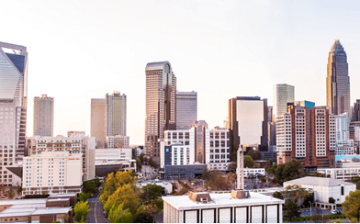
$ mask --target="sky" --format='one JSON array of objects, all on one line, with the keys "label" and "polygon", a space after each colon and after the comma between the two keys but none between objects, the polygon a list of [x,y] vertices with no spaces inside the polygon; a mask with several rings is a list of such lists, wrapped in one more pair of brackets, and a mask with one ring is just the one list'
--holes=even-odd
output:
[{"label": "sky", "polygon": [[327,58],[335,39],[339,39],[347,53],[349,68],[351,99],[352,104],[360,95],[357,85],[360,81],[360,28],[360,1],[275,1],[215,1],[211,0],[167,1],[131,1],[89,0],[35,1],[1,0],[1,21],[0,41],[19,45],[26,46],[29,54],[28,75],[28,109],[27,136],[33,136],[33,98],[45,94],[55,98],[55,109],[54,134],[66,135],[69,130],[84,131],[90,135],[90,108],[91,98],[104,98],[105,94],[119,91],[127,95],[127,133],[130,137],[130,144],[144,144],[145,110],[145,67],[148,62],[169,61],[177,78],[177,90],[182,91],[198,91],[198,119],[206,120],[210,127],[222,126],[228,115],[228,99],[238,96],[258,96],[268,99],[268,104],[273,105],[273,84],[286,83],[295,86],[295,100],[306,100],[315,102],[318,107],[326,104],[326,90]]}]

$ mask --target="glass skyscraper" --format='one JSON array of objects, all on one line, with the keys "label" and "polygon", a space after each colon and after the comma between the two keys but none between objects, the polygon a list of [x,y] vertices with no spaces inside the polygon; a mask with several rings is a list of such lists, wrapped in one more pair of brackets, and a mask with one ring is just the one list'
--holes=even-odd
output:
[{"label": "glass skyscraper", "polygon": [[276,121],[277,116],[281,116],[285,113],[287,113],[287,103],[293,103],[295,98],[294,93],[294,86],[286,84],[277,84],[273,86],[273,101],[274,99],[273,106],[273,121]]},{"label": "glass skyscraper", "polygon": [[330,113],[337,115],[340,114],[345,113],[351,114],[350,101],[350,85],[349,80],[348,69],[347,56],[345,51],[339,40],[336,40],[331,49],[329,53],[327,71],[326,85],[327,93],[327,106],[329,107]]},{"label": "glass skyscraper", "polygon": [[4,185],[13,185],[22,183],[20,179],[16,180],[15,177],[7,168],[15,165],[16,162],[21,161],[25,153],[26,131],[27,98],[27,52],[26,47],[0,42],[0,123],[0,182]]},{"label": "glass skyscraper", "polygon": [[178,92],[176,98],[176,129],[179,130],[187,130],[191,128],[192,124],[196,121],[197,121],[197,92],[191,91],[193,92]]},{"label": "glass skyscraper", "polygon": [[148,63],[145,70],[146,76],[146,107],[145,130],[145,148],[146,156],[153,159],[158,165],[160,162],[160,142],[164,137],[164,130],[176,130],[176,78],[168,61],[163,62],[156,62]]},{"label": "glass skyscraper", "polygon": [[126,136],[126,106],[127,104],[126,99],[127,101],[125,93],[121,95],[120,92],[115,92],[111,95],[107,93],[105,97],[106,109],[105,107],[106,113],[106,136],[112,136],[119,135]]}]

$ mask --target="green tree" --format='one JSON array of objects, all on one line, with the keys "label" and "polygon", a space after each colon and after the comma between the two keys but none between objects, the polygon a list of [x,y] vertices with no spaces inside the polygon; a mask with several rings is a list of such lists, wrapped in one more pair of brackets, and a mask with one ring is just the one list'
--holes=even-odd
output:
[{"label": "green tree", "polygon": [[123,204],[123,209],[129,209],[132,214],[135,214],[136,211],[139,203],[139,198],[137,192],[136,194],[130,184],[127,184],[120,187],[118,187],[116,191],[108,198],[108,202],[110,206],[113,206],[113,204],[120,205],[118,204]]},{"label": "green tree", "polygon": [[257,160],[261,159],[261,155],[259,151],[251,149],[247,152],[247,156],[248,154],[253,160]]},{"label": "green tree", "polygon": [[360,222],[360,190],[355,190],[357,191],[351,191],[348,196],[345,197],[345,201],[342,204],[343,211],[346,216],[350,219],[352,218],[356,218],[358,223]]},{"label": "green tree", "polygon": [[128,209],[123,210],[123,204],[116,205],[116,203],[115,202],[109,212],[108,218],[111,224],[112,223],[131,223],[133,222],[133,218],[132,214],[128,211],[130,210]]},{"label": "green tree", "polygon": [[85,202],[77,202],[79,203],[75,204],[74,211],[74,216],[76,221],[79,222],[84,222],[86,219],[88,215],[88,214],[91,210],[90,208],[89,210],[89,205],[87,201]]},{"label": "green tree", "polygon": [[149,163],[149,166],[153,167],[157,166],[156,165],[152,158],[151,157],[148,163]]},{"label": "green tree", "polygon": [[140,196],[140,197],[143,201],[147,201],[149,203],[154,201],[158,198],[162,191],[162,187],[159,186],[154,184],[149,184],[147,185],[142,187],[142,192]]},{"label": "green tree", "polygon": [[281,185],[284,183],[283,182],[299,178],[304,176],[304,169],[300,161],[294,159],[284,164],[274,164],[270,166],[266,169],[268,173],[268,174],[273,175],[273,182]]},{"label": "green tree", "polygon": [[90,192],[92,193],[95,192],[96,188],[96,183],[93,181],[86,181],[84,182],[83,183],[83,191],[87,193],[91,193]]},{"label": "green tree", "polygon": [[231,172],[236,172],[237,164],[237,162],[231,162],[229,165],[228,170]]},{"label": "green tree", "polygon": [[277,191],[273,193],[273,197],[280,199],[283,199],[283,197],[281,193]]},{"label": "green tree", "polygon": [[87,201],[88,197],[89,199],[90,193],[87,193],[83,191],[83,192],[80,193],[78,197],[78,200],[82,202],[83,202]]},{"label": "green tree", "polygon": [[140,171],[141,173],[142,168],[142,164],[140,159],[138,157],[136,160],[137,171]]},{"label": "green tree", "polygon": [[250,156],[246,155],[244,157],[244,167],[251,168],[254,166],[254,161]]},{"label": "green tree", "polygon": [[290,185],[288,186],[287,186],[284,192],[285,199],[286,198],[292,198],[290,199],[295,201],[294,202],[302,201],[301,202],[301,204],[303,204],[305,196],[310,194],[307,191],[299,185]]},{"label": "green tree", "polygon": [[358,176],[354,176],[356,177],[353,177],[351,181],[355,184],[356,184],[356,189],[360,189],[360,177]]},{"label": "green tree", "polygon": [[9,199],[13,199],[14,195],[14,191],[13,191],[12,187],[9,187],[8,197]]},{"label": "green tree", "polygon": [[316,223],[320,223],[322,221],[322,217],[319,213],[315,213],[314,215],[313,213],[312,220]]},{"label": "green tree", "polygon": [[138,157],[138,159],[140,159],[142,165],[144,162],[144,158],[145,154],[143,153],[141,153]]},{"label": "green tree", "polygon": [[285,212],[284,217],[290,219],[291,222],[293,218],[298,217],[300,216],[301,212],[298,210],[300,210],[295,201],[291,199],[287,199],[284,206]]},{"label": "green tree", "polygon": [[152,223],[154,222],[154,218],[153,217],[150,213],[151,212],[146,211],[142,211],[136,214],[134,222],[137,223]]},{"label": "green tree", "polygon": [[205,168],[202,173],[202,179],[204,180],[208,180],[212,178],[212,173],[206,168]]},{"label": "green tree", "polygon": [[22,186],[19,186],[17,189],[17,194],[20,195],[21,195],[22,191]]}]

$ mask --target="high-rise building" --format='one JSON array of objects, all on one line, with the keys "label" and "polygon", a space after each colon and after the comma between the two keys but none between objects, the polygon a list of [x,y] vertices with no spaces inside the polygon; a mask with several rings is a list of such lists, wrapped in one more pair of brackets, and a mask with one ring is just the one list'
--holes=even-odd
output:
[{"label": "high-rise building", "polygon": [[331,113],[335,115],[345,113],[351,114],[350,107],[350,84],[349,80],[348,69],[347,56],[345,51],[339,40],[336,40],[331,49],[329,53],[327,69],[326,87],[327,93],[327,105],[329,108]]},{"label": "high-rise building", "polygon": [[0,183],[6,185],[18,185],[21,183],[16,183],[11,172],[6,167],[14,166],[16,162],[21,162],[25,153],[26,137],[26,131],[27,99],[27,57],[28,55],[26,47],[17,45],[0,42],[0,123],[0,151],[5,153],[0,155]]},{"label": "high-rise building", "polygon": [[352,121],[360,121],[360,99],[357,99],[355,103],[354,102],[352,117]]},{"label": "high-rise building", "polygon": [[44,136],[48,136],[52,137],[53,136],[54,124],[54,98],[50,97],[49,97],[45,94],[44,94],[40,97],[35,97],[34,100],[34,112],[33,119],[34,119],[33,126],[33,135]]},{"label": "high-rise building", "polygon": [[190,129],[194,121],[197,121],[197,92],[191,91],[193,92],[177,92],[176,99],[176,129],[179,130],[186,130]]},{"label": "high-rise building", "polygon": [[274,102],[273,109],[273,121],[277,121],[276,120],[277,117],[282,115],[287,112],[287,104],[289,103],[293,103],[295,98],[294,93],[294,86],[286,84],[277,84],[273,86],[273,98]]},{"label": "high-rise building", "polygon": [[268,141],[268,114],[267,99],[260,99],[260,97],[238,97],[229,99],[229,116],[228,127],[227,127],[230,131],[230,139],[231,151],[236,150],[240,147],[245,151],[248,149],[254,149],[261,151],[267,151]]},{"label": "high-rise building", "polygon": [[335,167],[336,135],[336,116],[332,114],[329,114],[329,110],[324,107],[311,107],[313,108],[290,105],[288,107],[288,112],[278,117],[276,131],[277,129],[277,163],[279,164],[288,162],[295,158],[302,162],[303,166],[309,170],[316,170],[317,167]]},{"label": "high-rise building", "polygon": [[350,139],[349,122],[349,118],[347,113],[343,113],[336,116],[336,140],[337,142],[336,155],[352,155],[356,152],[354,144],[354,139]]},{"label": "high-rise building", "polygon": [[176,78],[172,70],[170,63],[166,61],[162,62],[156,62],[148,63],[145,68],[146,78],[146,107],[145,130],[145,151],[147,157],[152,157],[154,161],[158,164],[160,163],[160,140],[163,139],[165,130],[176,130]]},{"label": "high-rise building", "polygon": [[105,109],[106,129],[106,136],[112,136],[119,135],[126,136],[126,109],[127,111],[126,104],[127,106],[126,99],[126,95],[124,94],[121,95],[120,92],[115,92],[111,95],[106,93],[105,100],[106,105]]},{"label": "high-rise building", "polygon": [[91,137],[95,137],[96,141],[96,148],[103,148],[105,147],[106,133],[105,112],[105,99],[91,99]]},{"label": "high-rise building", "polygon": [[268,122],[273,122],[273,106],[268,106]]},{"label": "high-rise building", "polygon": [[106,139],[106,148],[128,148],[129,146],[129,136],[115,135],[117,136],[107,136]]}]

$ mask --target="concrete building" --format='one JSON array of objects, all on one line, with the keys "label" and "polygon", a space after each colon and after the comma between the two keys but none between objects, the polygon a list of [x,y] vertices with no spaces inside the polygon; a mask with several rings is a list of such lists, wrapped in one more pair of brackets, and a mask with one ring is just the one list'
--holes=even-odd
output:
[{"label": "concrete building", "polygon": [[112,172],[132,170],[135,172],[137,168],[136,165],[136,160],[132,158],[132,149],[130,148],[122,148],[110,149],[106,148],[104,149],[97,149],[95,150],[95,154],[96,176],[100,177],[107,176],[107,174]]},{"label": "concrete building", "polygon": [[336,204],[340,204],[345,201],[345,197],[352,191],[356,191],[356,185],[352,183],[345,182],[338,180],[330,178],[318,177],[312,177],[309,176],[301,178],[285,182],[283,183],[284,188],[291,185],[298,185],[307,190],[312,190],[314,193],[314,201],[319,203],[328,204],[330,197],[335,198]]},{"label": "concrete building", "polygon": [[277,124],[277,164],[285,163],[295,158],[302,162],[303,166],[309,170],[316,169],[318,167],[335,167],[336,135],[336,119],[335,115],[329,114],[327,107],[312,107],[310,111],[308,107],[289,105],[288,109],[288,113],[278,117]]},{"label": "concrete building", "polygon": [[83,177],[82,181],[90,180],[95,178],[95,137],[80,136],[76,136],[66,137],[59,135],[55,137],[48,137],[36,136],[32,137],[29,151],[32,154],[28,156],[33,156],[44,152],[63,151],[68,151],[70,156],[80,154],[82,158]]},{"label": "concrete building", "polygon": [[105,99],[91,99],[91,137],[95,137],[96,141],[96,148],[104,148],[105,146],[106,131],[105,114]]},{"label": "concrete building", "polygon": [[34,104],[33,125],[33,135],[45,136],[49,136],[51,137],[53,136],[54,124],[54,98],[50,97],[49,97],[45,94],[44,94],[40,97],[35,97],[34,100]]},{"label": "concrete building", "polygon": [[360,99],[357,99],[355,103],[354,102],[352,117],[351,121],[360,121]]},{"label": "concrete building", "polygon": [[268,122],[273,122],[273,106],[268,106]]},{"label": "concrete building", "polygon": [[277,122],[277,116],[281,116],[285,113],[287,112],[287,104],[295,102],[295,95],[294,86],[286,84],[277,84],[273,86],[273,98],[274,102],[273,109],[273,121]]},{"label": "concrete building", "polygon": [[105,103],[106,105],[105,110],[106,132],[106,136],[112,136],[119,135],[126,136],[126,128],[127,112],[126,114],[127,108],[127,98],[125,94],[120,95],[120,92],[115,92],[111,95],[106,93],[105,99]]},{"label": "concrete building", "polygon": [[333,45],[329,53],[328,59],[327,72],[326,85],[327,101],[327,105],[331,114],[338,115],[344,113],[351,114],[350,101],[350,79],[348,73],[348,69],[347,56],[345,51],[339,40],[336,40]]},{"label": "concrete building", "polygon": [[81,154],[72,154],[71,156],[69,151],[58,151],[47,151],[27,157],[23,157],[23,173],[22,196],[29,195],[40,194],[75,193],[81,193],[83,178],[83,170],[82,165],[83,163]]},{"label": "concrete building", "polygon": [[129,146],[129,136],[126,136],[116,135],[114,136],[107,136],[106,139],[106,148],[111,148],[109,149],[116,148],[128,148]]},{"label": "concrete building", "polygon": [[166,61],[162,62],[156,62],[148,63],[145,68],[146,78],[146,107],[145,130],[145,148],[146,156],[153,159],[158,165],[160,162],[160,142],[164,137],[164,131],[169,130],[176,130],[176,78],[172,70],[170,63]]},{"label": "concrete building", "polygon": [[232,151],[237,150],[240,146],[244,151],[255,148],[260,151],[267,151],[268,141],[268,124],[267,99],[260,99],[260,97],[237,97],[229,100],[229,119],[227,128],[230,132],[230,145]]},{"label": "concrete building", "polygon": [[245,168],[243,169],[244,173],[244,177],[253,177],[261,175],[265,176],[265,169],[263,168]]},{"label": "concrete building", "polygon": [[17,45],[0,42],[0,183],[4,185],[18,185],[17,180],[13,180],[11,172],[6,168],[9,167],[16,166],[16,163],[21,162],[25,152],[26,143],[27,105],[27,74],[28,55],[26,47]]},{"label": "concrete building", "polygon": [[67,137],[75,136],[79,135],[80,136],[85,136],[86,135],[85,131],[68,131],[67,133]]},{"label": "concrete building", "polygon": [[343,113],[336,116],[336,138],[337,142],[336,155],[352,155],[357,152],[356,151],[356,150],[353,139],[350,139],[349,122],[349,118],[347,113]]},{"label": "concrete building", "polygon": [[351,181],[353,177],[358,176],[360,176],[360,167],[358,162],[358,167],[354,168],[335,168],[318,170],[319,173],[321,173],[325,174],[325,176],[330,178],[335,179],[346,181]]},{"label": "concrete building", "polygon": [[210,194],[206,192],[191,192],[189,196],[169,196],[161,197],[164,201],[163,219],[164,223],[234,223],[238,222],[259,223],[282,223],[282,208],[284,201],[276,198],[246,191],[235,190],[230,193],[214,194]]},{"label": "concrete building", "polygon": [[197,92],[191,91],[193,92],[177,92],[176,97],[176,130],[186,130],[190,129],[193,123],[193,122],[197,121]]}]

